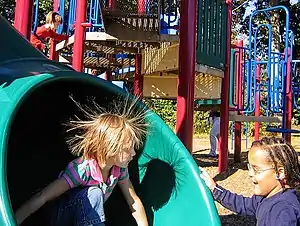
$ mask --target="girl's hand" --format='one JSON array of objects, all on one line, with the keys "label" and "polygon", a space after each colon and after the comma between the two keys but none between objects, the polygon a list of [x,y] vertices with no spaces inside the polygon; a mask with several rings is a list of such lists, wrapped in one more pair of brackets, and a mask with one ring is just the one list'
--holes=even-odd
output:
[{"label": "girl's hand", "polygon": [[130,179],[128,179],[123,182],[119,183],[120,188],[131,210],[132,214],[136,221],[138,226],[148,226],[148,223],[147,218],[143,204],[140,199],[137,195],[131,182]]},{"label": "girl's hand", "polygon": [[46,45],[42,43],[41,46],[41,50],[45,50],[46,49]]},{"label": "girl's hand", "polygon": [[201,167],[199,167],[200,172],[200,176],[204,181],[205,183],[209,188],[212,192],[213,190],[214,189],[216,185],[215,181],[211,178],[205,169]]}]

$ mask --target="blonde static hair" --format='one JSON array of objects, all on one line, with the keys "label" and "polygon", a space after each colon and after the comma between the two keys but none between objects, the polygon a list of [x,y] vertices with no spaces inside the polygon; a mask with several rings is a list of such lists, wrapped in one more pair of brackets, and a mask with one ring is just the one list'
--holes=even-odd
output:
[{"label": "blonde static hair", "polygon": [[46,16],[46,24],[50,24],[56,22],[60,23],[61,25],[62,21],[62,17],[56,12],[53,11],[49,12]]},{"label": "blonde static hair", "polygon": [[77,102],[73,100],[80,110],[84,115],[86,119],[82,120],[77,117],[77,120],[71,120],[67,125],[71,128],[66,131],[68,132],[72,131],[76,133],[67,142],[71,148],[71,153],[77,156],[82,156],[86,159],[96,158],[97,161],[101,164],[105,164],[107,159],[115,157],[117,154],[121,154],[128,150],[124,149],[124,146],[128,147],[128,144],[134,145],[134,148],[137,149],[141,147],[147,132],[148,125],[145,121],[145,117],[149,111],[146,107],[141,107],[138,103],[138,99],[136,98],[131,99],[128,97],[121,101],[115,101],[110,109],[106,109],[102,108],[93,101],[92,103],[93,107],[92,108],[87,106],[83,107]]}]

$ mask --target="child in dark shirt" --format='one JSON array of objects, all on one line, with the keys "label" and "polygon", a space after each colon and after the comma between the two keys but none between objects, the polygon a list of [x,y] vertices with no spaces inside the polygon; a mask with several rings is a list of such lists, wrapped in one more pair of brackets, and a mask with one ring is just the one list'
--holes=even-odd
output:
[{"label": "child in dark shirt", "polygon": [[58,13],[54,12],[49,12],[46,17],[46,24],[37,28],[37,30],[33,33],[31,35],[30,41],[34,47],[40,50],[46,49],[45,48],[46,39],[51,38],[57,41],[61,41],[69,39],[67,35],[65,35],[56,33],[56,30],[58,26],[62,23],[62,18]]},{"label": "child in dark shirt", "polygon": [[217,185],[204,169],[200,168],[201,173],[200,176],[205,182],[212,192],[214,199],[225,207],[238,214],[256,216],[257,222],[257,226],[295,226],[300,224],[300,205],[296,191],[300,184],[300,168],[297,154],[293,147],[280,138],[263,138],[262,140],[253,142],[252,146],[248,154],[248,162],[249,175],[254,187],[254,195],[250,198],[235,194]]}]

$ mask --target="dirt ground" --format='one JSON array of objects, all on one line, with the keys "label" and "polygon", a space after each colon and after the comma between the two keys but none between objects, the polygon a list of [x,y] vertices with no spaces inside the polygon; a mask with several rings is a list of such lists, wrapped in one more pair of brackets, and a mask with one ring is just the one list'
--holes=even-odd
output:
[{"label": "dirt ground", "polygon": [[[248,148],[250,147],[252,140],[248,140],[248,146],[246,149],[246,142],[244,139],[242,142],[242,146],[241,163],[234,163],[233,158],[233,154],[229,154],[229,169],[224,173],[218,175],[218,161],[216,158],[212,158],[208,156],[210,146],[209,139],[201,138],[195,138],[193,148],[193,154],[199,166],[204,167],[208,172],[214,178],[216,182],[225,188],[235,193],[244,195],[245,196],[252,196],[252,185],[249,180],[247,166],[247,160]],[[223,226],[255,226],[256,222],[254,218],[248,217],[244,217],[236,215],[216,202],[216,204],[221,221]],[[300,152],[300,137],[292,137],[292,144],[296,150],[296,151]],[[231,153],[231,140],[229,140],[229,150]]]}]

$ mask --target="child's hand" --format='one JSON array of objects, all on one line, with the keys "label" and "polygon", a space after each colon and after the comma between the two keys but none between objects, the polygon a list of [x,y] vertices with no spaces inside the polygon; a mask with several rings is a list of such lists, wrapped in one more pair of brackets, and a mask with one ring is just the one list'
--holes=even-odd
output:
[{"label": "child's hand", "polygon": [[216,185],[216,183],[214,181],[209,175],[206,170],[200,167],[199,167],[201,174],[200,172],[200,176],[204,181],[207,186],[208,186],[211,191],[213,190]]}]

